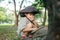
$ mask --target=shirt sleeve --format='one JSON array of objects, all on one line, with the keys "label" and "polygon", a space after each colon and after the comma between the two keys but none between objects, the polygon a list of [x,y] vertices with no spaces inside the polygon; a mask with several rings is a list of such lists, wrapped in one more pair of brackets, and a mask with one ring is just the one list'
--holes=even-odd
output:
[{"label": "shirt sleeve", "polygon": [[25,28],[27,24],[27,20],[25,19],[21,19],[19,24],[18,27],[17,32],[18,34]]}]

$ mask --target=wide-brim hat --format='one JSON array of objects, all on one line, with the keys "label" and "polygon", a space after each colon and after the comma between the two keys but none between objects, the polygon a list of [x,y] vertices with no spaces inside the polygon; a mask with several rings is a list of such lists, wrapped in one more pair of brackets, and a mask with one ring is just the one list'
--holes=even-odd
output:
[{"label": "wide-brim hat", "polygon": [[19,11],[19,13],[21,17],[25,17],[25,13],[29,13],[27,12],[34,14],[34,15],[38,13],[39,13],[39,9],[38,11],[35,7],[31,6],[30,6],[26,7],[26,8]]},{"label": "wide-brim hat", "polygon": [[39,13],[39,12],[36,8],[32,6],[29,6],[24,9],[19,12],[21,13],[32,12],[36,13],[34,14]]}]

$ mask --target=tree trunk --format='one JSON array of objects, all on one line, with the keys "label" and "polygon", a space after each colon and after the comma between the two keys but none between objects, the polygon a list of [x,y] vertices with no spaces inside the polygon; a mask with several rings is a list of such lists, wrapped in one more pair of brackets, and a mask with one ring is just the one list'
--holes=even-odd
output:
[{"label": "tree trunk", "polygon": [[[16,4],[15,0],[13,0],[14,4],[14,11],[16,20],[15,21],[15,25],[13,26],[17,27],[18,25],[18,20],[19,14],[16,13]],[[24,1],[25,0],[22,0],[19,11],[20,11],[21,8]]]},{"label": "tree trunk", "polygon": [[18,16],[16,12],[16,4],[15,0],[13,0],[14,4],[14,11],[16,20],[15,21],[15,25],[13,25],[17,27],[18,25]]},{"label": "tree trunk", "polygon": [[44,19],[42,20],[44,20],[42,25],[45,26],[46,18],[46,8],[45,8]]},{"label": "tree trunk", "polygon": [[[47,2],[48,6],[47,4],[48,8],[48,13],[49,23],[48,28],[48,32],[46,40],[60,40],[60,0],[48,0]],[[59,3],[58,4],[58,2],[59,2]]]}]

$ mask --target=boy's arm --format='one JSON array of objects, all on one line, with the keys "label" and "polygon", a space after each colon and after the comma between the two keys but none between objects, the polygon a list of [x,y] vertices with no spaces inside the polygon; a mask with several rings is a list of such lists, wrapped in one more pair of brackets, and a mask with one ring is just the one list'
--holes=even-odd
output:
[{"label": "boy's arm", "polygon": [[29,32],[33,30],[37,30],[37,28],[32,28],[33,25],[30,23],[28,24],[27,25],[25,29],[23,29],[23,32]]}]

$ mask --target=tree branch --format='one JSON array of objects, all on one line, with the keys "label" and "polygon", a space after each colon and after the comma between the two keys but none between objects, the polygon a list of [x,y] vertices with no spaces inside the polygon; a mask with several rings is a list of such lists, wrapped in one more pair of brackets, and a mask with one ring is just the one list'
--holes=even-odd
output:
[{"label": "tree branch", "polygon": [[[22,2],[21,2],[19,11],[21,10],[23,2],[24,2],[24,0],[22,0]],[[19,12],[18,14],[19,17]]]},{"label": "tree branch", "polygon": [[14,4],[14,10],[15,16],[17,16],[16,11],[16,4],[15,0],[13,0]]}]

